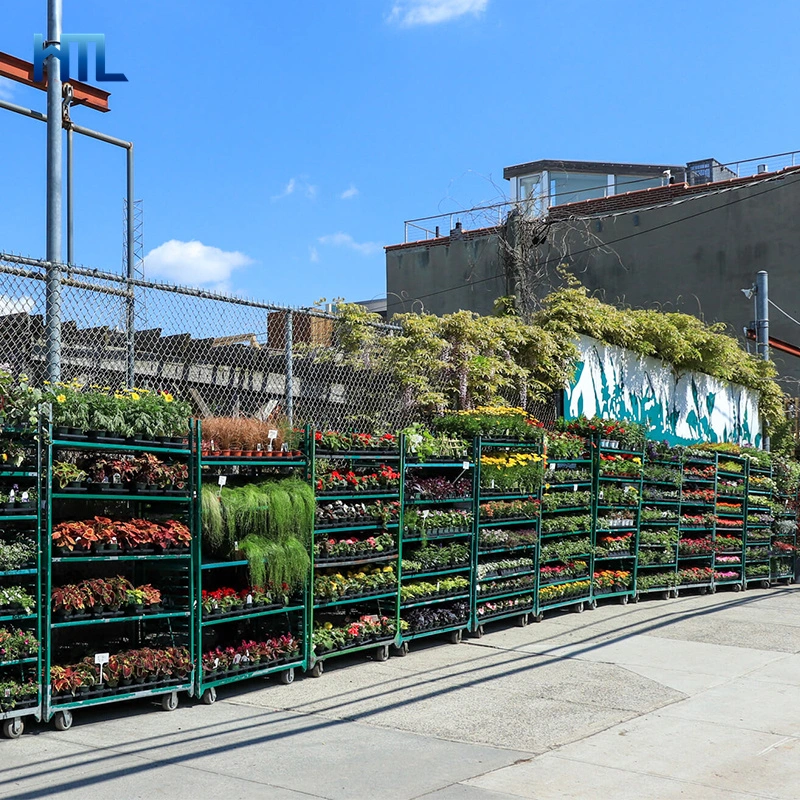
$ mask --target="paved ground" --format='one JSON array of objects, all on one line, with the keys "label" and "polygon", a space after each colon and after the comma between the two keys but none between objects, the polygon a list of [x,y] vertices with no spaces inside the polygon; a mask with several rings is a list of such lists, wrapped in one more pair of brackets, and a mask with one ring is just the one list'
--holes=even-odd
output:
[{"label": "paved ground", "polygon": [[357,659],[347,665],[331,663],[322,678],[297,680],[291,687],[260,681],[223,692],[214,707],[186,703],[169,715],[142,703],[77,714],[73,729],[60,734],[45,726],[15,742],[0,741],[0,798],[128,798],[300,800],[304,798],[362,799],[491,800],[570,798],[589,800],[797,798],[800,794],[800,587],[604,607],[584,614],[559,613],[526,628],[494,628],[481,639],[458,644],[415,645],[408,657],[381,663]]}]

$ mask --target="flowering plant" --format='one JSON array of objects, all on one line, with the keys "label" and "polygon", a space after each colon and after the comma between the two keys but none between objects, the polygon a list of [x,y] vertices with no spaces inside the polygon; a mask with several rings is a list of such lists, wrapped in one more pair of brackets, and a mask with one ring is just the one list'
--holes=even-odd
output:
[{"label": "flowering plant", "polygon": [[376,471],[370,472],[360,468],[358,472],[352,469],[342,472],[336,469],[328,473],[318,476],[316,483],[317,490],[321,492],[363,492],[392,489],[399,486],[400,473],[388,465],[380,465]]},{"label": "flowering plant", "polygon": [[539,515],[539,509],[540,505],[538,500],[531,498],[525,500],[497,501],[490,501],[485,503],[481,503],[480,508],[481,518],[486,521],[495,520],[518,519],[528,519],[535,520]]},{"label": "flowering plant", "polygon": [[39,642],[31,631],[26,631],[21,629],[0,627],[0,664],[27,658],[37,655],[39,648]]},{"label": "flowering plant", "polygon": [[538,592],[539,604],[546,605],[558,602],[567,599],[588,596],[591,586],[591,580],[575,581],[570,583],[554,584],[540,587]]},{"label": "flowering plant", "polygon": [[595,572],[593,576],[593,583],[595,590],[602,592],[619,591],[632,587],[632,572],[623,570],[603,570],[605,571]]},{"label": "flowering plant", "polygon": [[542,440],[544,424],[521,408],[501,406],[480,406],[475,409],[459,411],[442,417],[436,421],[436,428],[440,431],[460,436],[469,440],[477,436],[482,436],[487,439]]},{"label": "flowering plant", "polygon": [[503,493],[516,492],[533,494],[537,492],[542,482],[544,471],[544,460],[541,455],[534,453],[517,453],[504,451],[497,455],[482,455],[481,460],[481,486],[485,489],[489,489]]}]

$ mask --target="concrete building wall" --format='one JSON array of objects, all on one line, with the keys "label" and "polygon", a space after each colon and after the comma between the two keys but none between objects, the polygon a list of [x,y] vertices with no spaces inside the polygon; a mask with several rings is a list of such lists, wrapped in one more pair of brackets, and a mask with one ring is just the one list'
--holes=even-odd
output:
[{"label": "concrete building wall", "polygon": [[[541,296],[553,287],[557,263],[566,262],[589,290],[598,291],[607,302],[622,302],[634,307],[657,307],[694,314],[709,322],[723,322],[741,339],[743,328],[754,318],[753,305],[740,291],[754,283],[756,271],[768,270],[771,298],[795,318],[800,319],[800,172],[791,172],[775,178],[686,199],[666,207],[554,222],[547,239],[559,247],[544,245],[539,261],[547,265],[548,276],[540,280],[534,291]],[[495,229],[464,243],[439,242],[387,250],[387,284],[390,314],[397,293],[408,299],[438,292],[422,301],[432,313],[448,313],[463,307],[490,314],[494,298],[509,293],[501,277],[504,270],[498,247],[499,234]],[[771,308],[770,335],[800,345],[800,327]],[[772,354],[783,376],[800,380],[800,360],[777,352]],[[795,386],[785,386],[789,394],[800,394]],[[567,205],[555,211],[563,215],[570,211]]]}]

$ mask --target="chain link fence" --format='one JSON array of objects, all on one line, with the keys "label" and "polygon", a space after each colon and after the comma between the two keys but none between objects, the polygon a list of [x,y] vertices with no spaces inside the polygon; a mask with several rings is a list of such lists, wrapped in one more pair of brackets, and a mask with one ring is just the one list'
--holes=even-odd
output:
[{"label": "chain link fence", "polygon": [[[127,278],[95,270],[63,267],[61,297],[61,378],[91,385],[122,387],[132,378],[132,386],[169,391],[190,401],[199,415],[266,415],[285,412],[295,424],[309,423],[321,428],[401,429],[416,417],[414,407],[402,398],[391,373],[366,349],[354,353],[337,316],[312,309],[294,309],[212,292]],[[14,373],[26,373],[39,386],[47,378],[46,262],[0,253],[0,365]],[[376,343],[398,331],[392,325],[371,325]],[[135,331],[128,330],[132,299]]]}]

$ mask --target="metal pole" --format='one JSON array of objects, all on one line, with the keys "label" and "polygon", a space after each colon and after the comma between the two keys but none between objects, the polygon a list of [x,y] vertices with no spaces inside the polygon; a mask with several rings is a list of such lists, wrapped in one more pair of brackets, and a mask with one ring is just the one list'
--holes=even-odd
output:
[{"label": "metal pole", "polygon": [[134,207],[134,150],[133,143],[130,143],[127,152],[127,230],[126,234],[127,242],[127,274],[129,295],[127,299],[126,308],[127,369],[127,388],[133,388],[135,384],[135,288],[132,282],[135,276]]},{"label": "metal pole", "polygon": [[73,171],[73,132],[71,127],[67,127],[67,132],[67,264],[74,264],[74,194]]},{"label": "metal pole", "polygon": [[285,347],[286,349],[286,381],[285,385],[286,413],[289,425],[293,427],[293,312],[290,308],[286,313]]},{"label": "metal pole", "polygon": [[[48,379],[53,382],[59,381],[61,376],[61,296],[62,222],[62,84],[60,74],[60,62],[52,55],[47,60],[47,192],[46,215],[46,249],[48,262],[46,285],[47,371]],[[60,46],[62,26],[62,0],[48,0],[48,45],[56,44]]]},{"label": "metal pole", "polygon": [[[757,273],[756,280],[756,331],[757,353],[762,360],[769,360],[769,314],[768,273],[762,270]],[[770,440],[766,435],[763,440],[763,447],[765,451],[770,451]]]}]

